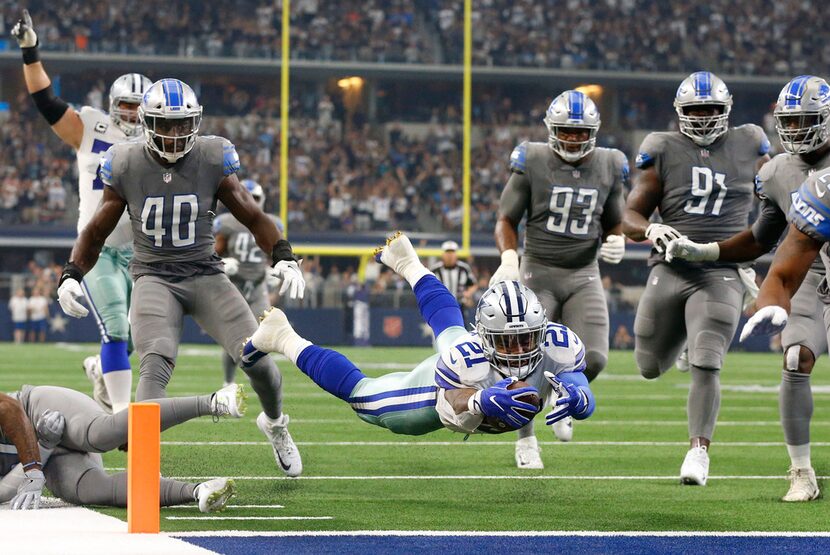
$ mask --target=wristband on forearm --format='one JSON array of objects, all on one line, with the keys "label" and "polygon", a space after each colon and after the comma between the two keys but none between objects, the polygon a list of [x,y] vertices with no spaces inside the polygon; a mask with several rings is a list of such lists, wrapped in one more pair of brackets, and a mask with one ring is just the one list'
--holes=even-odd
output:
[{"label": "wristband on forearm", "polygon": [[63,284],[63,282],[69,279],[74,279],[80,283],[83,279],[83,273],[81,269],[77,265],[70,261],[66,263],[63,269],[59,282],[59,286]]},{"label": "wristband on forearm", "polygon": [[279,239],[272,249],[272,265],[274,265],[280,261],[297,261],[290,244],[286,239]]},{"label": "wristband on forearm", "polygon": [[41,462],[39,461],[33,461],[22,465],[23,471],[27,471],[34,467],[34,466],[38,466],[42,467]]},{"label": "wristband on forearm", "polygon": [[68,103],[54,94],[51,84],[42,90],[30,94],[36,106],[39,111],[51,126],[58,122],[63,116],[69,108]]},{"label": "wristband on forearm", "polygon": [[36,45],[32,47],[26,47],[22,48],[22,56],[24,65],[29,65],[40,61],[39,50],[38,48],[39,44],[39,40]]}]

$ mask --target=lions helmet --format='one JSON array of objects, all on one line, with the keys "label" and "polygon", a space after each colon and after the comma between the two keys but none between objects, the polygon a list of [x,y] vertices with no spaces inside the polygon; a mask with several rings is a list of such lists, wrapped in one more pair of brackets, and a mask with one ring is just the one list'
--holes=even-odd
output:
[{"label": "lions helmet", "polygon": [[[701,71],[692,74],[681,82],[678,88],[674,102],[674,106],[679,118],[679,131],[700,146],[708,146],[728,131],[728,119],[732,104],[732,96],[725,84],[722,80],[711,72]],[[689,113],[703,108],[714,108],[712,115],[693,115]]]},{"label": "lions helmet", "polygon": [[498,372],[507,377],[514,376],[521,379],[531,373],[542,359],[541,347],[546,333],[547,320],[544,309],[533,291],[516,281],[504,281],[495,284],[484,293],[476,307],[475,320],[475,330],[480,338],[485,357]]},{"label": "lions helmet", "polygon": [[[128,136],[132,137],[138,134],[140,126],[137,110],[147,89],[152,85],[151,81],[143,75],[136,73],[121,75],[112,83],[109,93],[109,114],[112,122]],[[136,110],[122,109],[121,103],[135,104]]]},{"label": "lions helmet", "polygon": [[774,110],[777,131],[782,146],[789,154],[804,154],[817,150],[828,142],[828,126],[830,120],[830,85],[822,78],[810,75],[802,75],[791,80],[781,91]]},{"label": "lions helmet", "polygon": [[174,163],[184,156],[193,148],[200,126],[203,109],[199,103],[193,90],[180,80],[167,78],[154,82],[145,93],[139,108],[139,117],[144,129],[145,139],[149,148],[167,162]]},{"label": "lions helmet", "polygon": [[[562,93],[553,100],[547,110],[544,121],[549,133],[549,145],[562,159],[568,162],[578,161],[593,151],[596,145],[596,138],[601,122],[599,113],[594,102],[583,93],[575,90],[569,90]],[[566,140],[559,137],[559,132],[566,129],[577,130],[587,130],[587,138],[583,140]]]},{"label": "lions helmet", "polygon": [[265,199],[263,187],[255,181],[251,179],[246,179],[241,181],[241,184],[249,191],[260,208],[261,210],[264,206]]}]

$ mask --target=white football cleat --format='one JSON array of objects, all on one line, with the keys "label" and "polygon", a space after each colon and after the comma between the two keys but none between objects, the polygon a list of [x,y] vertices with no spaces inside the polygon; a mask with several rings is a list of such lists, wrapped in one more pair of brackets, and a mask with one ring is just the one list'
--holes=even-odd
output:
[{"label": "white football cleat", "polygon": [[541,450],[538,444],[536,436],[529,436],[531,437],[522,438],[516,441],[515,448],[515,456],[516,464],[519,469],[544,469],[544,465],[541,459],[540,454]]},{"label": "white football cleat", "polygon": [[224,387],[213,394],[210,401],[211,411],[214,417],[222,417],[227,416],[233,418],[241,418],[245,413],[247,409],[247,405],[246,401],[247,397],[243,385],[234,383]]},{"label": "white football cleat", "polygon": [[707,450],[701,447],[695,447],[688,450],[680,471],[680,478],[681,484],[688,485],[696,485],[705,486],[707,481],[709,468],[709,458]]},{"label": "white football cleat", "polygon": [[233,479],[227,478],[217,478],[199,484],[194,492],[194,496],[198,503],[199,510],[203,513],[219,512],[223,510],[230,499],[235,496],[236,492],[235,483]]},{"label": "white football cleat", "polygon": [[572,440],[573,436],[573,421],[572,417],[566,417],[551,426],[554,433],[558,440],[562,442],[568,442]]},{"label": "white football cleat", "polygon": [[87,377],[93,386],[93,399],[106,411],[111,414],[112,412],[112,404],[103,378],[103,374],[101,366],[100,355],[87,356],[83,361],[83,368]]},{"label": "white football cleat", "polygon": [[681,372],[688,372],[690,368],[690,364],[688,354],[688,349],[684,349],[678,357],[675,363],[676,368]]},{"label": "white football cleat", "polygon": [[257,426],[266,436],[272,445],[275,457],[279,465],[285,474],[290,477],[294,477],[299,476],[302,472],[302,461],[297,447],[287,429],[289,418],[287,414],[283,413],[278,419],[274,420],[271,419],[262,411],[257,418]]},{"label": "white football cleat", "polygon": [[400,231],[397,231],[386,239],[386,244],[375,249],[374,256],[376,261],[385,265],[400,275],[401,271],[403,265],[413,262],[420,264],[419,258],[408,237]]},{"label": "white football cleat", "polygon": [[257,329],[250,338],[252,345],[261,352],[285,354],[289,337],[299,337],[289,322],[287,317],[283,311],[276,307],[272,307],[265,311]]},{"label": "white football cleat", "polygon": [[790,487],[788,492],[781,500],[785,502],[805,502],[814,500],[819,497],[820,491],[817,482],[815,473],[812,468],[798,468],[790,467],[788,473],[788,477],[790,481]]}]

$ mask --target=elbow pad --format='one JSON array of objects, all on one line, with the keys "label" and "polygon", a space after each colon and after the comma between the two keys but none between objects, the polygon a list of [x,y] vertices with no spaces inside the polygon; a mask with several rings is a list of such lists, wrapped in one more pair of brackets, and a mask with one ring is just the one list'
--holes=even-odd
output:
[{"label": "elbow pad", "polygon": [[51,84],[40,91],[32,93],[31,96],[37,108],[49,124],[51,126],[58,122],[65,113],[69,109],[69,105],[62,99],[54,94]]}]

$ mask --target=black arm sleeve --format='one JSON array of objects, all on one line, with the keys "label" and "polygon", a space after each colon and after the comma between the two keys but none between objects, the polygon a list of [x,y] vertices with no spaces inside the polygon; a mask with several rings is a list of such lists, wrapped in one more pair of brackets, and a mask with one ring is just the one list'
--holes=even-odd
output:
[{"label": "black arm sleeve", "polygon": [[761,201],[761,204],[758,217],[751,227],[752,233],[757,242],[763,246],[768,251],[772,249],[788,226],[788,222],[785,214],[780,208],[768,199],[766,198]]},{"label": "black arm sleeve", "polygon": [[46,88],[30,94],[37,108],[51,126],[58,122],[69,108],[69,105],[62,99],[54,94],[51,84]]}]

